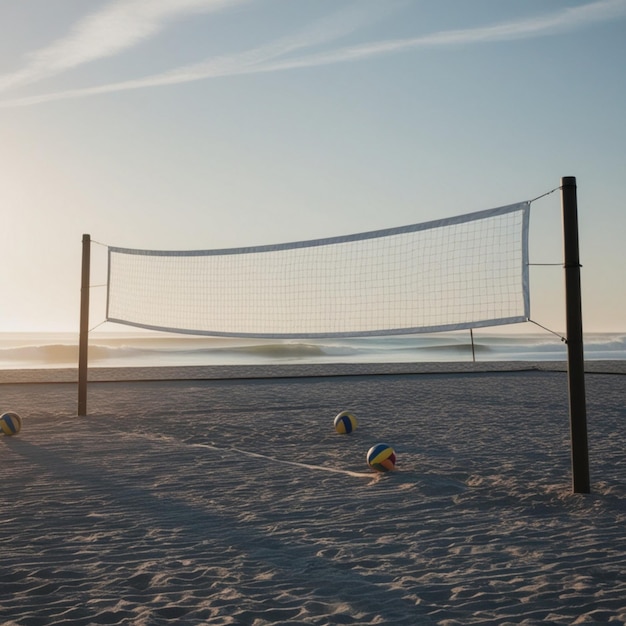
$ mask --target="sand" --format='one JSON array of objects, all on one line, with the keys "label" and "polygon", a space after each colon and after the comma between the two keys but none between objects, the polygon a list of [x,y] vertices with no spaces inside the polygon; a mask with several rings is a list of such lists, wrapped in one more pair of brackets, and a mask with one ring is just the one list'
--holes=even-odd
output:
[{"label": "sand", "polygon": [[[0,533],[0,621],[3,625],[112,624],[288,624],[437,625],[476,624],[626,624],[626,377],[621,363],[596,366],[586,379],[592,494],[572,494],[566,375],[562,366],[519,364],[403,366],[221,370],[194,368],[92,371],[86,418],[76,418],[77,391],[74,382],[44,382],[76,378],[73,371],[4,372],[0,377],[0,408],[20,413],[24,427],[17,437],[0,437],[2,467]],[[378,441],[393,445],[398,457],[397,472],[377,474],[365,465],[366,450]],[[337,435],[332,426],[334,416],[345,408],[358,416],[359,428],[351,435]]]}]

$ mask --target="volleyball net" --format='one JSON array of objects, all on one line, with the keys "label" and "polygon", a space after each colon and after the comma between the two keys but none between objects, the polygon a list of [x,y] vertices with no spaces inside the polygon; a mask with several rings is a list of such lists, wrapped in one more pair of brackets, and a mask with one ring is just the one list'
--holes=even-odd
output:
[{"label": "volleyball net", "polygon": [[225,249],[174,251],[108,247],[107,321],[155,330],[202,335],[243,337],[294,338],[384,335],[455,330],[523,322],[529,319],[528,244],[529,202],[525,202],[436,221],[350,235],[290,243]]}]

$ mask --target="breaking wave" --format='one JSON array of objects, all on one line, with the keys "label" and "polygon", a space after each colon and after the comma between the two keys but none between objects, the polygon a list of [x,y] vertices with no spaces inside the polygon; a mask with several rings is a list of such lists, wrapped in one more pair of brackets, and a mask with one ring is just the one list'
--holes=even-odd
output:
[{"label": "breaking wave", "polygon": [[[274,362],[356,362],[457,361],[472,360],[472,352],[478,360],[510,361],[531,360],[566,360],[566,346],[557,336],[497,335],[475,337],[473,347],[468,336],[450,333],[446,335],[334,339],[320,340],[251,340],[201,337],[197,338],[162,336],[90,339],[89,362],[91,366],[110,367],[168,365],[270,364]],[[24,341],[18,345],[0,341],[0,368],[75,367],[78,361],[78,341]],[[585,358],[590,360],[611,359],[626,360],[626,334],[595,334],[585,338]]]}]

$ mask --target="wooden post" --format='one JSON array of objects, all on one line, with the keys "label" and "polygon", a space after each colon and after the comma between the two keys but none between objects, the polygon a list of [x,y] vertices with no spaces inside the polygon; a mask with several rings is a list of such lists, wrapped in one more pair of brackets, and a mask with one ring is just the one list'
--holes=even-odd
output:
[{"label": "wooden post", "polygon": [[590,493],[585,387],[583,343],[582,309],[580,273],[576,177],[562,177],[561,184],[564,242],[565,293],[566,301],[566,328],[570,424],[571,434],[573,493]]},{"label": "wooden post", "polygon": [[90,275],[90,244],[91,242],[89,234],[83,234],[82,241],[82,260],[80,322],[79,345],[78,380],[78,416],[85,416],[87,413],[87,386],[88,364],[88,349],[89,315]]}]

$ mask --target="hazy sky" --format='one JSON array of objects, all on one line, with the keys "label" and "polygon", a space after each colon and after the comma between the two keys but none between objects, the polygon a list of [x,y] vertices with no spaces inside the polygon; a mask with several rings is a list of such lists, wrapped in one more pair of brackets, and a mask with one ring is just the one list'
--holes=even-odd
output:
[{"label": "hazy sky", "polygon": [[[626,0],[568,1],[520,0],[1,0],[0,7],[0,203],[2,210],[0,331],[78,330],[82,233],[106,245],[159,249],[198,249],[267,244],[361,232],[436,219],[532,199],[559,186],[561,176],[577,176],[585,330],[626,331]],[[556,192],[531,205],[531,263],[562,262],[560,194]],[[531,267],[531,314],[535,322],[564,333],[563,269],[559,266]],[[105,246],[93,245],[92,326],[104,320]]]}]

